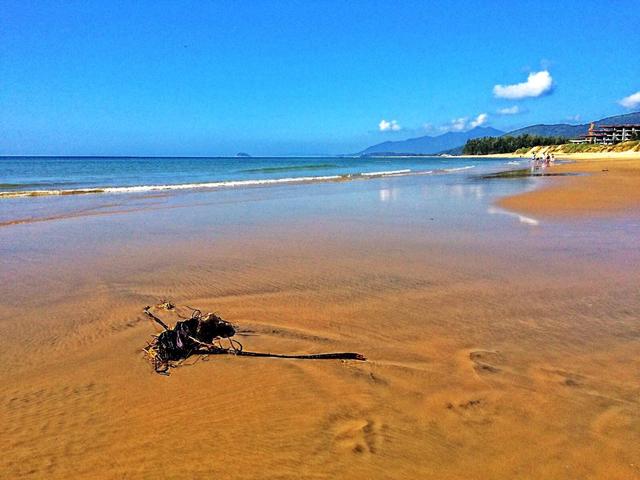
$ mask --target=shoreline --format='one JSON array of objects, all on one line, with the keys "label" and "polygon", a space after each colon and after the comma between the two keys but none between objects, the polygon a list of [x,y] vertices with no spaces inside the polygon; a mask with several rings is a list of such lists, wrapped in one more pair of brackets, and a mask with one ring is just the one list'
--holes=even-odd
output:
[{"label": "shoreline", "polygon": [[177,191],[205,191],[240,188],[249,188],[275,186],[346,182],[398,177],[428,175],[440,175],[454,173],[475,168],[475,164],[470,166],[424,170],[418,170],[402,169],[385,171],[363,172],[334,175],[294,177],[288,177],[272,179],[242,180],[235,180],[195,183],[173,184],[141,185],[67,189],[47,190],[22,190],[0,191],[0,200],[7,199],[41,197],[80,196],[103,194],[140,194]]},{"label": "shoreline", "polygon": [[[622,160],[640,160],[640,151],[624,151],[622,152],[581,152],[573,153],[553,152],[556,158],[562,160]],[[508,158],[529,160],[534,152],[531,150],[524,154],[508,153],[480,155],[468,155],[452,156],[452,158]],[[537,155],[547,153],[543,146],[543,149],[534,151]]]},{"label": "shoreline", "polygon": [[557,159],[571,159],[573,163],[557,164],[546,169],[552,178],[536,190],[505,197],[496,202],[497,206],[514,212],[545,217],[601,217],[636,212],[640,207],[640,152],[620,152],[616,155],[609,153],[580,153],[563,155]]}]

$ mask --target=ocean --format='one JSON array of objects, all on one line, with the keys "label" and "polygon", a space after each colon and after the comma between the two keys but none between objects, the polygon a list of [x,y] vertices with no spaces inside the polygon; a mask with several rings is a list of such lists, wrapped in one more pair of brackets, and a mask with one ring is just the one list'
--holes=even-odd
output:
[{"label": "ocean", "polygon": [[503,158],[425,157],[348,158],[340,157],[165,157],[0,157],[0,197],[31,197],[52,195],[140,193],[153,191],[234,188],[262,185],[335,181],[343,181],[384,177],[422,175],[480,174],[513,168],[526,164],[526,160],[512,161]]}]

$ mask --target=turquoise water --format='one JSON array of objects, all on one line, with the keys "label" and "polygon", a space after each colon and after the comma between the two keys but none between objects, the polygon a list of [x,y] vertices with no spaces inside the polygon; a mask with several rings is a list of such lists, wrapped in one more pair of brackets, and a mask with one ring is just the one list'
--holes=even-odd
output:
[{"label": "turquoise water", "polygon": [[299,158],[173,157],[169,158],[149,157],[1,157],[0,162],[0,197],[71,194],[76,193],[131,193],[158,190],[209,189],[280,183],[315,182],[391,176],[434,175],[477,172],[482,173],[512,168],[523,162],[510,161],[503,159],[483,159],[459,157],[347,158],[328,157],[317,158]]}]

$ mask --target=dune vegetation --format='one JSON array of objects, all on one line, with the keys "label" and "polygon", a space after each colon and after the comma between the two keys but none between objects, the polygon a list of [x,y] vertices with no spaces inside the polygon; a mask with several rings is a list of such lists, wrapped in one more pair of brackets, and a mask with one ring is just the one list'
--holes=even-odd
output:
[{"label": "dune vegetation", "polygon": [[633,140],[612,145],[592,144],[566,144],[543,146],[542,144],[532,148],[521,148],[516,150],[515,154],[523,155],[527,154],[531,155],[535,153],[552,153],[556,155],[560,154],[579,153],[600,153],[623,152],[640,152],[640,140]]}]

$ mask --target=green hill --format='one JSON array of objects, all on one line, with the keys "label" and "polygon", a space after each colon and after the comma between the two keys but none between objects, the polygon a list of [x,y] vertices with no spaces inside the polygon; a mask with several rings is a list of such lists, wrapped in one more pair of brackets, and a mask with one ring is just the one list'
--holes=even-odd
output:
[{"label": "green hill", "polygon": [[[561,124],[538,124],[511,131],[505,134],[505,136],[517,136],[526,134],[544,136],[563,136],[571,138],[586,134],[589,128],[589,123],[579,125]],[[640,124],[640,112],[635,112],[627,114],[603,118],[595,122],[596,125],[607,124]]]}]

